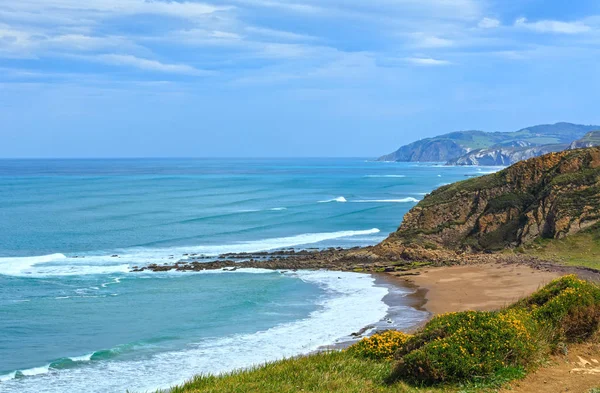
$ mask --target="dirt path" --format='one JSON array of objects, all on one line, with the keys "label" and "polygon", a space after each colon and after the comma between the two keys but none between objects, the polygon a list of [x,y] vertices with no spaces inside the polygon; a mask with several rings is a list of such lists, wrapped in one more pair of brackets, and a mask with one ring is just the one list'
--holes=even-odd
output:
[{"label": "dirt path", "polygon": [[550,364],[546,367],[541,368],[536,372],[529,375],[523,380],[512,383],[512,387],[500,391],[500,393],[557,393],[561,392],[578,393],[587,393],[593,388],[600,388],[600,344],[584,344],[571,346],[567,356],[559,356],[553,357]]}]

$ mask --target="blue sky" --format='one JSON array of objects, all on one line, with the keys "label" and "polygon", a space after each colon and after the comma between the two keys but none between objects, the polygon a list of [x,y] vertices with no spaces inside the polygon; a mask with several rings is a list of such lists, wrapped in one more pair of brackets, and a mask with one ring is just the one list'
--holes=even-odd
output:
[{"label": "blue sky", "polygon": [[194,2],[127,0],[0,0],[0,157],[231,156],[378,156],[412,140],[456,130],[473,129],[509,131],[536,124],[564,121],[600,125],[597,93],[600,87],[600,2],[596,0],[337,0],[241,0]]}]

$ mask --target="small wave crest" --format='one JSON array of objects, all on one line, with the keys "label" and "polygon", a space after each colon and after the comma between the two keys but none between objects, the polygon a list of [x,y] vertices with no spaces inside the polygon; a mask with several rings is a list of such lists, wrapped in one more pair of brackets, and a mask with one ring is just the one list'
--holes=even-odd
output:
[{"label": "small wave crest", "polygon": [[16,372],[12,372],[7,374],[1,375],[0,376],[0,382],[3,382],[8,381],[15,378],[16,376]]},{"label": "small wave crest", "polygon": [[55,253],[57,254],[28,257],[6,257],[0,258],[0,274],[11,275],[18,275],[30,269],[37,264],[41,264],[55,262],[68,259],[64,254]]},{"label": "small wave crest", "polygon": [[16,371],[14,374],[14,378],[25,377],[35,376],[38,375],[47,374],[50,370],[50,364],[47,365],[23,370]]},{"label": "small wave crest", "polygon": [[50,363],[49,368],[57,370],[73,368],[86,363],[90,362],[92,359],[93,353],[91,353],[86,355],[77,357],[68,357],[62,358]]},{"label": "small wave crest", "polygon": [[336,202],[343,203],[347,202],[346,198],[342,196],[335,198],[332,199],[319,201],[319,203],[327,203]]},{"label": "small wave crest", "polygon": [[420,200],[412,197],[406,197],[408,198],[394,199],[389,199],[367,200],[358,200],[352,202],[359,203],[418,203],[419,201]]},{"label": "small wave crest", "polygon": [[[226,253],[246,253],[266,251],[308,245],[338,239],[379,233],[380,229],[375,228],[367,230],[345,231],[318,233],[309,233],[286,237],[265,239],[222,245],[215,245],[165,248],[135,248],[124,250],[122,254],[86,255],[85,258],[67,257],[62,254],[55,254],[51,257],[0,258],[0,274],[23,277],[66,276],[124,274],[130,272],[132,266],[145,266],[149,264],[175,260],[185,260],[189,255],[194,254],[213,257]],[[120,282],[117,277],[113,283],[107,282],[100,284],[100,288],[94,286],[94,291],[112,284],[116,284]],[[90,288],[76,290],[78,295],[89,295]]]}]

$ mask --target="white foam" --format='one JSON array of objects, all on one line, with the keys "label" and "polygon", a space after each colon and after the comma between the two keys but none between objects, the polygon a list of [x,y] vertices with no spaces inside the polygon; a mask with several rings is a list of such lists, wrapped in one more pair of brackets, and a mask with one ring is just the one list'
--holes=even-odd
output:
[{"label": "white foam", "polygon": [[285,207],[279,207],[270,209],[272,211],[283,211],[288,209]]},{"label": "white foam", "polygon": [[358,200],[352,202],[356,203],[418,203],[419,201],[418,199],[410,197],[406,197],[408,198],[394,199],[390,199],[368,200]]},{"label": "white foam", "polygon": [[346,198],[342,196],[339,197],[327,200],[319,201],[319,203],[325,203],[336,202],[343,203],[347,202]]},{"label": "white foam", "polygon": [[[319,243],[324,241],[357,236],[375,234],[381,231],[376,228],[367,230],[347,231],[302,234],[294,236],[246,242],[228,245],[209,246],[183,247],[169,249],[177,254],[186,253],[195,253],[210,256],[216,256],[225,253],[245,253],[258,252],[304,245]],[[149,251],[155,254],[156,251]]]},{"label": "white foam", "polygon": [[387,288],[374,286],[374,280],[371,276],[353,273],[321,271],[306,272],[300,271],[295,273],[285,273],[322,287],[328,294],[319,301],[319,308],[306,319],[279,325],[267,330],[251,334],[241,334],[215,339],[207,339],[185,350],[161,353],[144,360],[112,361],[93,362],[84,367],[55,370],[50,374],[4,382],[2,387],[6,393],[53,393],[71,391],[85,391],[89,393],[98,393],[130,391],[153,391],[180,383],[199,373],[221,373],[287,357],[310,353],[323,345],[327,345],[385,317],[388,307],[381,301],[388,292]]},{"label": "white foam", "polygon": [[60,254],[52,254],[50,255],[27,257],[8,257],[0,258],[0,274],[11,275],[18,275],[31,269],[35,265],[59,261],[67,259],[66,255]]},{"label": "white foam", "polygon": [[40,367],[32,368],[24,370],[21,370],[20,373],[25,376],[34,376],[38,375],[47,374],[49,371],[50,364]]},{"label": "white foam", "polygon": [[120,283],[120,278],[113,278],[113,282],[103,283],[101,285],[102,288],[106,288],[109,286],[107,285],[112,285]]},{"label": "white foam", "polygon": [[89,354],[77,357],[70,357],[71,360],[75,362],[87,362],[91,361],[91,359],[94,353],[89,353]]},{"label": "white foam", "polygon": [[16,376],[16,372],[13,372],[8,374],[2,375],[0,375],[0,382],[2,382],[10,380],[15,378]]},{"label": "white foam", "polygon": [[[51,256],[16,258],[0,258],[0,274],[18,276],[32,276],[36,277],[55,276],[94,275],[107,274],[128,273],[132,266],[145,266],[152,263],[158,263],[171,262],[185,258],[182,254],[194,254],[210,256],[216,256],[227,253],[257,252],[313,244],[331,240],[379,233],[380,229],[375,228],[367,230],[331,232],[321,233],[310,233],[287,237],[275,238],[224,245],[199,246],[164,248],[146,248],[128,249],[119,254],[119,258],[112,258],[114,254],[88,255],[84,258],[69,258],[62,254],[55,254]],[[114,264],[117,260],[121,264]]]}]

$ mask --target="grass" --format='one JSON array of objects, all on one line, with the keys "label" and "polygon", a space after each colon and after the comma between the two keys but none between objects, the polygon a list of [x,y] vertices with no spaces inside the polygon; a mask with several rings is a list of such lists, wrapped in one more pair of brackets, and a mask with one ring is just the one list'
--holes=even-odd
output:
[{"label": "grass", "polygon": [[218,376],[198,376],[184,385],[173,388],[170,393],[251,393],[333,392],[344,393],[442,393],[491,392],[516,379],[522,378],[546,359],[553,349],[570,343],[598,339],[600,327],[600,287],[578,279],[574,276],[566,276],[551,283],[530,296],[505,309],[495,312],[478,312],[472,311],[446,314],[435,317],[421,330],[412,336],[390,330],[365,339],[346,350],[316,354],[284,360],[249,369]]},{"label": "grass", "polygon": [[390,374],[393,363],[388,361],[380,361],[358,358],[346,352],[331,352],[285,360],[269,364],[249,370],[236,372],[219,377],[209,376],[199,376],[183,386],[174,388],[171,393],[182,393],[201,392],[205,393],[238,392],[277,393],[308,392],[379,393],[447,392],[453,391],[448,389],[422,390],[402,384],[392,385],[387,384],[386,380]]},{"label": "grass", "polygon": [[390,384],[388,380],[394,364],[390,361],[358,358],[346,351],[318,354],[279,361],[244,371],[239,371],[220,376],[198,376],[184,385],[173,388],[169,393],[290,393],[302,392],[327,393],[333,392],[340,393],[463,393],[492,392],[511,380],[524,377],[524,373],[519,370],[508,370],[484,381],[475,381],[460,385],[425,387],[412,386],[402,382]]},{"label": "grass", "polygon": [[550,240],[548,239],[540,240],[533,244],[517,250],[517,251],[543,259],[570,266],[579,266],[597,269],[600,269],[600,237],[597,231],[595,233],[587,232],[575,234],[559,240]]}]

